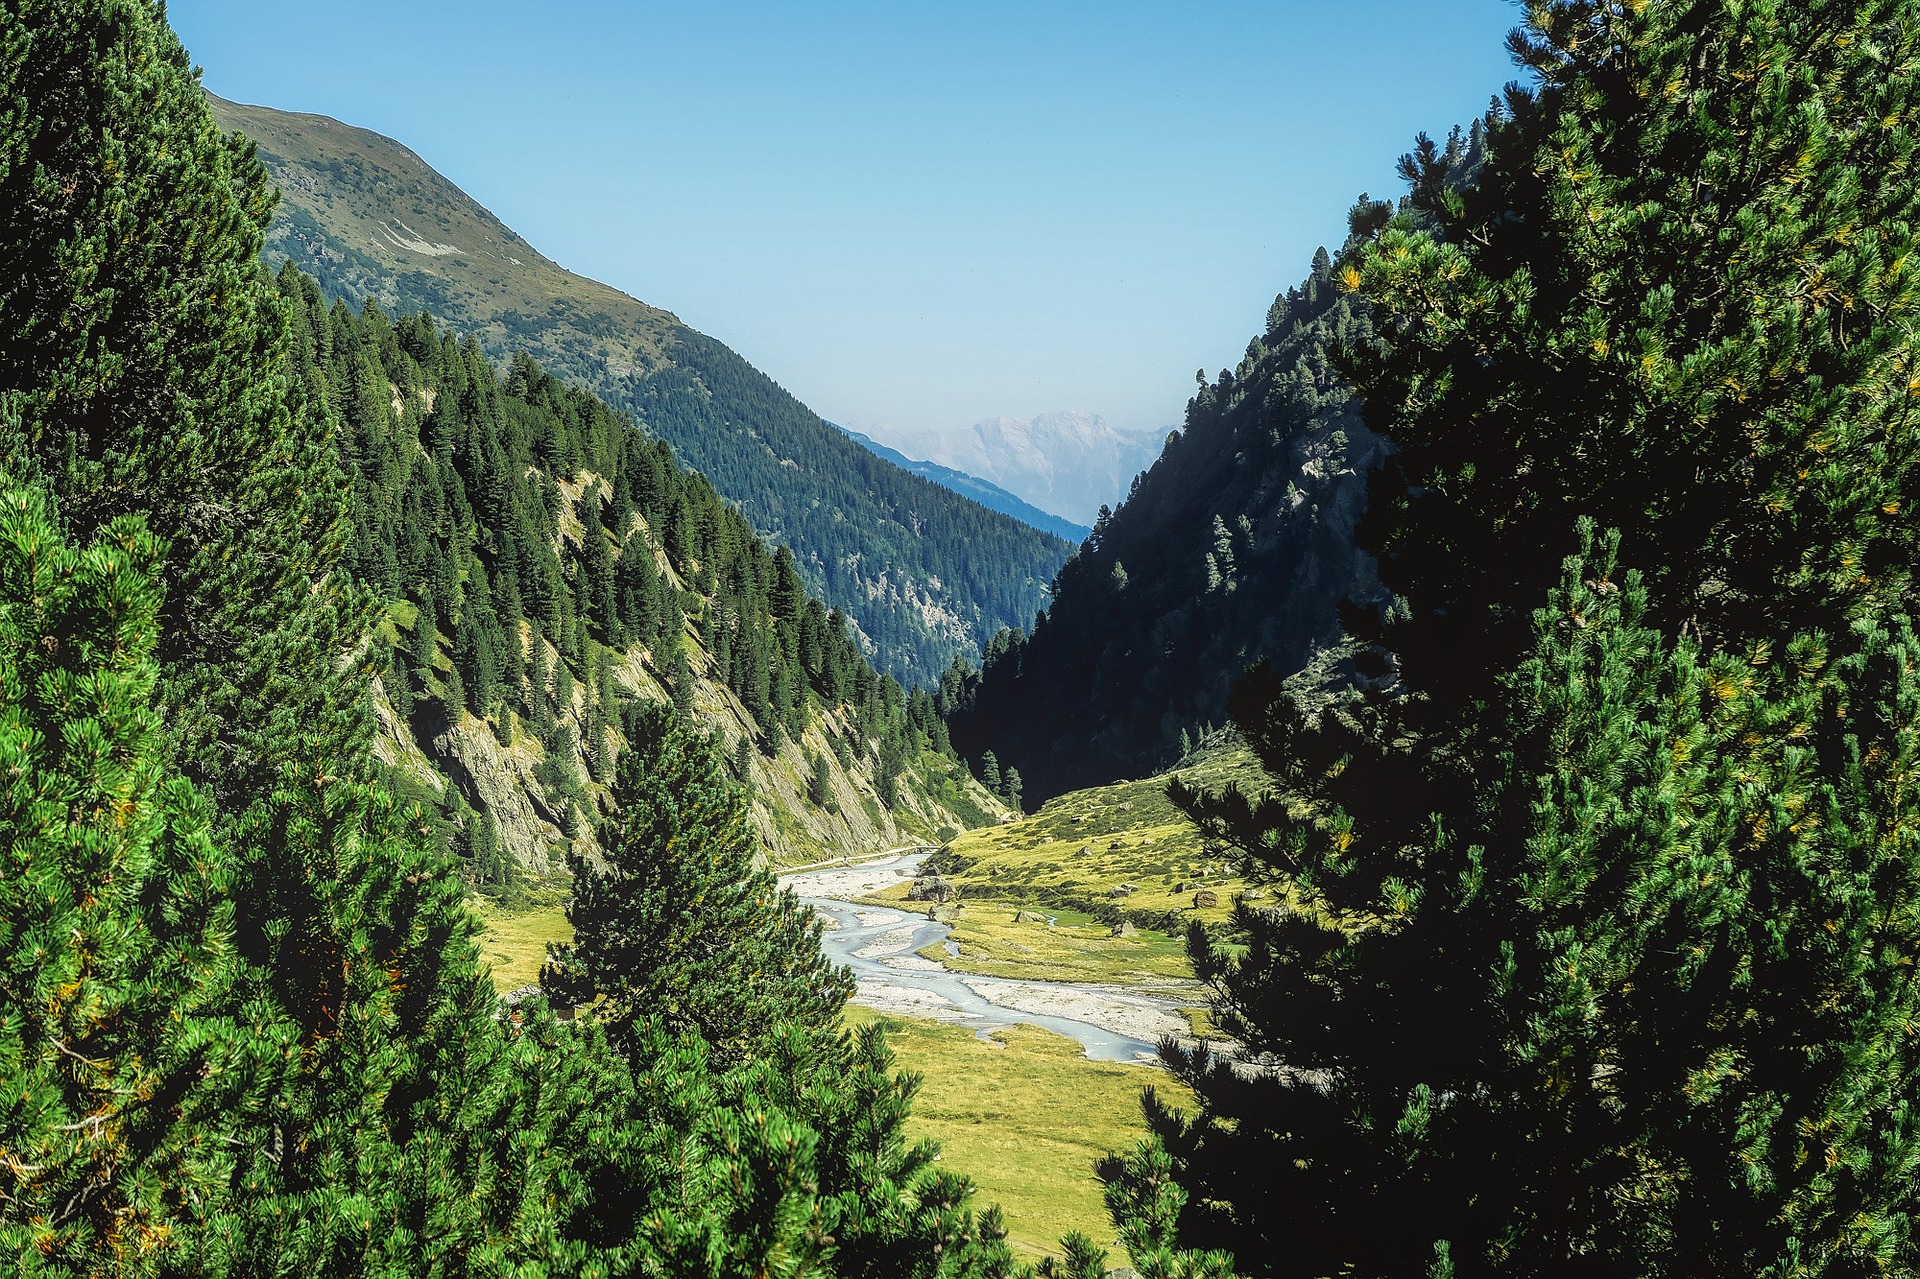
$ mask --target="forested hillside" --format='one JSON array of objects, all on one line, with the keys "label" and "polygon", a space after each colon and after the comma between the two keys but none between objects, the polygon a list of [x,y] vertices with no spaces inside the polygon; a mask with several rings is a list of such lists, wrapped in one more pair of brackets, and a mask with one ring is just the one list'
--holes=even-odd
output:
[{"label": "forested hillside", "polygon": [[[908,714],[725,506],[607,411],[523,364],[505,387],[476,351],[427,325],[329,313],[297,278],[282,295],[258,266],[272,190],[249,148],[217,126],[158,2],[79,0],[0,13],[0,98],[13,124],[0,147],[0,777],[0,1256],[30,1279],[609,1275],[1012,1276],[997,1212],[973,1213],[968,1182],[903,1133],[917,1081],[894,1074],[880,1034],[841,1031],[847,974],[824,961],[818,924],[758,861],[744,794],[706,733],[665,701],[625,708],[599,860],[576,856],[575,940],[550,966],[570,1004],[501,1003],[477,957],[461,869],[436,842],[434,816],[393,796],[371,750],[370,678],[384,654],[372,634],[388,562],[413,600],[408,699],[492,711],[494,727],[568,718],[559,672],[600,680],[601,640],[629,629],[673,664],[676,603],[722,634],[738,609],[733,670],[769,738],[830,716],[836,694],[885,739]],[[559,639],[526,655],[552,682],[511,682],[516,617]],[[713,579],[696,604],[667,589],[682,568]]]},{"label": "forested hillside", "polygon": [[788,860],[891,845],[993,820],[1001,810],[956,761],[927,691],[909,694],[868,664],[840,615],[809,596],[788,550],[770,551],[731,504],[618,413],[518,356],[503,378],[479,349],[418,314],[392,321],[373,305],[352,313],[287,264],[278,280],[292,307],[291,345],[313,412],[339,416],[354,498],[342,567],[388,608],[377,642],[383,756],[396,765],[395,784],[436,804],[481,883],[504,884],[518,867],[548,868],[572,840],[592,847],[633,698],[662,699],[714,726],[737,779],[756,790],[755,819],[770,850]]},{"label": "forested hillside", "polygon": [[1030,633],[1016,627],[990,641],[981,671],[959,664],[942,679],[941,696],[957,746],[972,759],[990,749],[1020,772],[1031,794],[1041,799],[1118,778],[1150,775],[1172,764],[1207,725],[1225,722],[1229,692],[1248,665],[1264,657],[1286,673],[1301,670],[1320,647],[1341,639],[1340,601],[1373,602],[1380,592],[1371,559],[1356,546],[1355,532],[1366,506],[1365,471],[1379,460],[1384,446],[1362,421],[1333,354],[1370,337],[1365,309],[1337,284],[1331,259],[1322,251],[1303,285],[1280,296],[1236,367],[1201,385],[1189,405],[1185,425],[1116,510],[1101,516],[1091,536],[1055,579],[1053,599]]},{"label": "forested hillside", "polygon": [[1251,786],[1171,794],[1240,868],[1289,899],[1235,910],[1231,934],[1192,930],[1188,951],[1244,1061],[1173,1049],[1163,1055],[1200,1098],[1185,1115],[1147,1105],[1159,1139],[1103,1167],[1112,1193],[1156,1196],[1121,1229],[1143,1274],[1308,1276],[1910,1276],[1920,1271],[1915,1223],[1920,1002],[1920,661],[1914,496],[1920,450],[1920,245],[1920,7],[1906,0],[1551,2],[1526,5],[1510,45],[1525,74],[1486,114],[1473,155],[1421,139],[1401,167],[1411,190],[1400,209],[1364,205],[1329,279],[1370,314],[1372,341],[1349,343],[1338,361],[1391,454],[1371,473],[1365,530],[1392,603],[1347,614],[1374,676],[1332,700],[1289,685],[1276,665],[1241,685],[1231,709],[1268,775]]},{"label": "forested hillside", "polygon": [[283,196],[266,244],[270,262],[290,261],[318,280],[328,299],[376,300],[392,314],[426,312],[475,340],[495,364],[526,352],[561,379],[593,391],[667,443],[741,509],[755,530],[792,548],[802,579],[853,622],[876,666],[908,686],[934,680],[956,653],[977,655],[984,640],[1001,627],[1024,624],[1044,601],[1047,584],[1071,546],[884,462],[843,436],[733,351],[662,311],[556,266],[399,143],[329,119],[211,100],[217,118],[252,139]]}]

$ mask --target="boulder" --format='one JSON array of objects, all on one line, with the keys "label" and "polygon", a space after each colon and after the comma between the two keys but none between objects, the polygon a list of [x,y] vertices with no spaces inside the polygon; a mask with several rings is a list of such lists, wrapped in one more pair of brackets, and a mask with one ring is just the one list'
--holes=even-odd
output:
[{"label": "boulder", "polygon": [[925,876],[914,880],[909,889],[908,900],[944,903],[952,899],[957,894],[954,885],[942,876]]},{"label": "boulder", "polygon": [[928,914],[932,922],[950,924],[956,922],[962,910],[962,906],[956,905],[939,904],[932,907]]},{"label": "boulder", "polygon": [[1219,898],[1218,893],[1210,889],[1200,889],[1194,893],[1193,904],[1195,908],[1210,908],[1219,906]]},{"label": "boulder", "polygon": [[1019,910],[1014,914],[1013,923],[1037,923],[1044,924],[1048,922],[1045,916],[1031,911]]},{"label": "boulder", "polygon": [[1256,889],[1247,889],[1240,895],[1241,900],[1251,902],[1263,900],[1266,898],[1267,894],[1264,890]]},{"label": "boulder", "polygon": [[1109,936],[1119,938],[1129,938],[1137,936],[1137,929],[1131,921],[1123,919],[1111,928]]},{"label": "boulder", "polygon": [[1110,888],[1107,893],[1108,898],[1123,898],[1130,895],[1134,891],[1129,885],[1117,885]]}]

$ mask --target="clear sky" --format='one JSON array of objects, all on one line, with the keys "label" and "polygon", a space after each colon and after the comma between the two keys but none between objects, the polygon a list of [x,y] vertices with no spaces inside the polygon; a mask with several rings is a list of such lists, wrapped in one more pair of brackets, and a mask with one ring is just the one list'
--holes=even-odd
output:
[{"label": "clear sky", "polygon": [[169,15],[213,91],[239,101],[331,115],[400,139],[556,261],[669,310],[733,347],[825,416],[853,427],[961,428],[984,417],[1081,408],[1128,428],[1177,423],[1197,369],[1234,364],[1276,293],[1301,278],[1316,245],[1339,240],[1355,194],[1398,195],[1393,163],[1420,128],[1437,134],[1476,115],[1514,73],[1502,41],[1518,14],[1511,0],[1299,0],[844,2],[397,0],[171,0]]}]

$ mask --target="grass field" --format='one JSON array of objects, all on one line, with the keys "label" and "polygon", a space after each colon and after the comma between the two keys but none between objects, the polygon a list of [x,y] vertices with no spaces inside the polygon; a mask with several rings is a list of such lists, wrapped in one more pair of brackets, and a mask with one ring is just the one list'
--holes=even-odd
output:
[{"label": "grass field", "polygon": [[[1275,890],[1247,885],[1220,850],[1209,851],[1197,831],[1165,796],[1169,774],[1069,793],[1018,822],[966,832],[955,838],[928,866],[943,870],[959,891],[961,908],[951,927],[959,955],[928,954],[958,971],[1013,978],[1148,985],[1191,978],[1183,941],[1189,922],[1225,923],[1239,895],[1254,901]],[[1213,751],[1177,772],[1188,784],[1216,789],[1235,782],[1252,787],[1264,777],[1249,751],[1236,748]],[[907,902],[904,882],[868,901],[922,911],[924,904]],[[1137,925],[1136,937],[1112,936],[1112,925],[1124,918]],[[1022,909],[1053,917],[1054,925],[1015,919]]]},{"label": "grass field", "polygon": [[530,909],[514,911],[503,910],[482,898],[474,898],[469,900],[485,927],[481,940],[482,960],[490,966],[496,989],[503,993],[537,983],[539,970],[545,958],[547,942],[569,942],[574,934],[559,905],[541,905]]},{"label": "grass field", "polygon": [[925,1079],[913,1109],[909,1132],[939,1142],[944,1166],[968,1175],[979,1189],[978,1206],[998,1202],[1006,1213],[1010,1242],[1025,1259],[1058,1252],[1058,1237],[1076,1229],[1115,1250],[1110,1264],[1122,1263],[1093,1170],[1095,1161],[1108,1150],[1124,1150],[1146,1134],[1139,1107],[1140,1093],[1149,1084],[1174,1105],[1191,1105],[1191,1095],[1164,1072],[1149,1067],[1088,1061],[1073,1041],[1031,1026],[1015,1026],[984,1042],[964,1027],[882,1015],[850,1006],[849,1024],[883,1020],[899,1067],[920,1073]]}]

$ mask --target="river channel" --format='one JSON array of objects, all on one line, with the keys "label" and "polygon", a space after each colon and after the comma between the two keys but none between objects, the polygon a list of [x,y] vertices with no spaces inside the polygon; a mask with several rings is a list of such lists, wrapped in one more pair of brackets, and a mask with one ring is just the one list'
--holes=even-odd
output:
[{"label": "river channel", "polygon": [[916,913],[850,902],[913,876],[927,854],[918,852],[850,867],[799,872],[780,879],[830,923],[822,943],[830,958],[851,968],[859,986],[852,1002],[888,1013],[926,1018],[973,1027],[983,1039],[993,1030],[1016,1024],[1032,1024],[1075,1040],[1093,1060],[1147,1063],[1157,1061],[1156,1042],[1163,1035],[1186,1036],[1191,1030],[1173,1000],[1122,988],[1033,980],[1016,980],[955,973],[917,951],[954,952],[949,926]]}]

